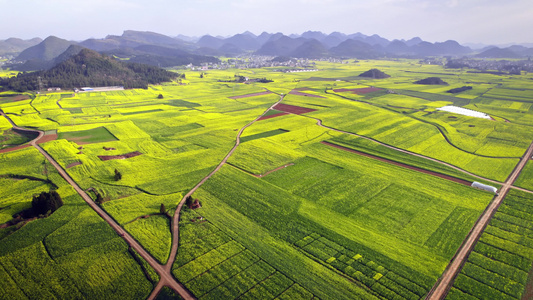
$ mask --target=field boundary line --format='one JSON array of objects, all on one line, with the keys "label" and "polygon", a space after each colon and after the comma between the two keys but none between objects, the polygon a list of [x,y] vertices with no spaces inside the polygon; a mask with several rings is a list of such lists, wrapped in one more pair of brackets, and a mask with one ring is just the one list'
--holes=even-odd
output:
[{"label": "field boundary line", "polygon": [[463,173],[479,179],[499,185],[503,185],[505,183],[483,177],[470,172],[465,170],[446,162],[433,158],[420,154],[416,153],[403,149],[384,143],[370,137],[334,128],[329,126],[323,125],[322,120],[318,118],[307,116],[304,117],[313,119],[317,121],[317,125],[327,129],[346,134],[358,137],[374,142],[391,149],[407,154],[428,160],[435,162],[440,164],[454,169]]},{"label": "field boundary line", "polygon": [[472,228],[469,234],[448,265],[442,275],[429,293],[426,299],[431,300],[444,299],[453,285],[456,278],[458,276],[470,254],[479,240],[486,227],[503,201],[517,177],[518,177],[533,153],[533,142],[532,142],[513,171],[508,177],[506,181],[503,185],[499,193],[495,196],[493,200],[487,207],[476,223]]}]

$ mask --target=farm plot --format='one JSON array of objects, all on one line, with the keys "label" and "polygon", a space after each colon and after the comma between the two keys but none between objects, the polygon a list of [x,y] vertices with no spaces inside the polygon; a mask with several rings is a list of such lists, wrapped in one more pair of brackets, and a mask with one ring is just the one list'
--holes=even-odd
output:
[{"label": "farm plot", "polygon": [[313,294],[306,290],[270,265],[255,254],[223,232],[218,228],[198,214],[187,209],[183,213],[180,228],[181,226],[180,250],[173,268],[174,275],[200,299],[234,299],[238,298],[247,299],[265,298],[269,299],[290,297],[288,299],[313,299]]},{"label": "farm plot", "polygon": [[425,295],[432,284],[431,279],[406,268],[398,268],[396,265],[394,270],[389,270],[379,264],[371,259],[348,249],[318,234],[314,233],[296,242],[295,246],[324,263],[330,265],[342,273],[356,280],[385,299],[419,299]]},{"label": "farm plot", "polygon": [[27,179],[5,178],[0,177],[0,185],[2,188],[0,191],[0,224],[3,224],[13,219],[13,215],[31,207],[32,196],[40,193],[44,191],[49,191],[53,186],[46,182]]},{"label": "farm plot", "polygon": [[533,190],[533,160],[530,160],[522,171],[515,183],[515,185],[531,190]]},{"label": "farm plot", "polygon": [[167,216],[159,215],[153,215],[146,218],[142,217],[139,219],[125,225],[124,228],[138,241],[161,263],[165,263],[170,253],[171,243],[170,221]]},{"label": "farm plot", "polygon": [[97,127],[97,128],[79,131],[61,132],[57,135],[59,139],[64,139],[75,142],[80,145],[86,143],[96,143],[114,141],[119,140],[115,136],[110,133],[105,127]]},{"label": "farm plot", "polygon": [[382,89],[374,87],[367,87],[365,88],[359,88],[349,89],[345,88],[337,89],[332,90],[337,93],[343,93],[348,92],[359,95],[362,95],[379,91],[383,90]]},{"label": "farm plot", "polygon": [[[412,180],[405,180],[410,177],[399,170],[390,170],[389,175],[369,174],[362,170],[375,169],[382,173],[387,166],[376,167],[375,163],[357,158],[345,158],[338,149],[324,149],[320,146],[309,146],[308,153],[321,159],[329,158],[329,163],[314,158],[305,158],[295,161],[295,165],[275,172],[260,180],[234,169],[225,168],[203,186],[197,197],[203,201],[202,214],[215,218],[214,205],[228,204],[216,209],[216,215],[223,210],[231,210],[233,214],[242,214],[248,223],[254,222],[281,240],[274,238],[273,247],[281,248],[284,241],[294,243],[310,234],[309,230],[332,237],[334,242],[370,258],[390,270],[411,270],[401,275],[407,278],[425,278],[416,284],[429,289],[464,238],[491,196],[482,194],[470,188],[431,179],[419,176]],[[246,245],[253,244],[255,239],[248,230],[237,230],[235,239]],[[218,215],[216,224],[225,224],[235,232],[236,225]],[[443,235],[454,236],[450,244],[437,244]],[[457,199],[465,197],[463,193],[469,193],[468,199],[478,199],[476,204],[470,201],[468,205]],[[415,191],[415,186],[425,185],[421,180],[432,180],[427,185],[433,188]],[[453,215],[454,209],[462,208],[464,214]],[[391,180],[397,176],[403,179],[403,183]],[[289,260],[282,260],[279,264],[290,264]],[[439,193],[433,189],[438,186],[443,189]],[[254,252],[267,251],[253,248]],[[302,285],[315,293],[310,286]],[[276,218],[264,218],[265,214]],[[273,259],[265,259],[273,265]],[[238,196],[231,192],[239,190]]]},{"label": "farm plot", "polygon": [[[319,110],[309,115],[321,119],[324,125],[350,132],[352,132],[370,137],[382,142],[447,162],[466,170],[488,178],[504,181],[519,159],[485,157],[470,153],[451,144],[437,128],[442,124],[435,125],[362,103],[349,102],[332,108]],[[503,147],[503,141],[496,140],[493,149],[501,155]],[[463,134],[461,138],[472,141],[472,139]],[[455,129],[447,125],[446,129]],[[519,151],[518,147],[515,153]]]},{"label": "farm plot", "polygon": [[[144,298],[150,293],[152,285],[144,276],[141,268],[128,252],[128,247],[100,217],[91,209],[86,207],[83,201],[72,188],[65,183],[53,170],[52,166],[48,166],[48,175],[58,187],[58,192],[63,199],[64,205],[48,217],[31,221],[21,228],[5,236],[5,228],[0,231],[0,278],[3,283],[0,292],[1,297],[8,299],[39,298],[43,297],[52,298]],[[32,169],[31,165],[27,165],[27,169]]]},{"label": "farm plot", "polygon": [[530,194],[512,190],[507,196],[482,235],[475,248],[456,280],[452,289],[447,299],[463,299],[465,295],[475,297],[479,299],[520,299],[525,292],[525,288],[533,259],[533,224],[531,220],[533,215],[533,207],[531,203],[532,198]]}]

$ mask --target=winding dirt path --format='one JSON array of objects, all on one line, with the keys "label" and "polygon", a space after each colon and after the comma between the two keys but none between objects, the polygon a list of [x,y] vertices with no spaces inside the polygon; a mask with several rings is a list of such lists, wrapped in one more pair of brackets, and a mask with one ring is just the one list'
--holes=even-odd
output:
[{"label": "winding dirt path", "polygon": [[[284,99],[284,95],[281,95],[279,100],[268,108],[265,112],[247,124],[238,131],[235,143],[233,147],[212,172],[205,177],[182,198],[175,211],[172,221],[171,229],[172,233],[172,246],[170,254],[166,264],[163,266],[165,274],[171,276],[172,266],[176,258],[179,244],[179,221],[180,213],[185,203],[186,198],[190,196],[225,165],[234,152],[240,144],[240,138],[245,129],[252,125],[262,117],[276,105],[280,103]],[[160,281],[154,289],[148,299],[154,299],[158,294],[165,284]]]},{"label": "winding dirt path", "polygon": [[467,238],[446,269],[441,277],[437,282],[426,298],[429,300],[437,300],[444,299],[452,286],[455,279],[461,270],[467,259],[488,223],[502,202],[512,185],[523,169],[533,153],[533,142],[531,144],[511,174],[501,188],[499,193],[493,200],[471,230]]},{"label": "winding dirt path", "polygon": [[167,286],[179,293],[181,297],[188,300],[191,299],[195,299],[190,292],[189,292],[177,281],[173,277],[164,266],[158,263],[153,256],[149,253],[127,232],[112,218],[101,208],[95,203],[92,199],[67,173],[45,150],[38,145],[38,141],[44,136],[44,132],[39,130],[32,130],[19,127],[0,109],[0,114],[6,118],[11,123],[13,127],[19,130],[34,133],[39,133],[38,137],[31,141],[30,145],[36,148],[56,169],[59,173],[78,193],[89,206],[112,227],[115,232],[125,240],[127,244],[137,252],[142,258],[146,260],[155,271],[159,274],[160,278],[159,285]]}]

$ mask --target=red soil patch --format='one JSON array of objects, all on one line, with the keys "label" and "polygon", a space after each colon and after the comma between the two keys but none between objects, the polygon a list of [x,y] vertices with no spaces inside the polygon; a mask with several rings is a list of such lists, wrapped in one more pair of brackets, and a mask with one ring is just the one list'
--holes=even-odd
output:
[{"label": "red soil patch", "polygon": [[104,145],[103,149],[106,151],[117,150],[115,148],[109,147],[105,147]]},{"label": "red soil patch", "polygon": [[332,91],[337,92],[351,92],[355,94],[362,95],[374,92],[380,91],[383,89],[372,87],[366,87],[368,88],[349,89],[335,89]]},{"label": "red soil patch", "polygon": [[32,147],[28,144],[23,144],[25,145],[20,145],[13,147],[7,148],[0,150],[0,153],[4,153],[18,150],[30,147]]},{"label": "red soil patch", "polygon": [[307,93],[303,93],[295,90],[292,90],[292,91],[288,93],[291,94],[295,95],[308,97],[321,98],[326,98],[318,95],[316,95]]},{"label": "red soil patch", "polygon": [[295,164],[293,163],[289,163],[289,164],[279,167],[273,170],[271,170],[265,173],[260,175],[255,174],[251,174],[254,176],[258,178],[261,178],[268,175],[272,173],[280,170],[285,168],[289,166],[293,166]]},{"label": "red soil patch", "polygon": [[83,163],[81,162],[73,162],[66,166],[67,170],[69,168],[71,168],[75,166],[80,165]]},{"label": "red soil patch", "polygon": [[317,110],[313,109],[307,108],[297,106],[289,105],[280,103],[276,105],[272,108],[274,109],[288,113],[300,115],[301,114],[312,112]]},{"label": "red soil patch", "polygon": [[103,161],[104,161],[116,159],[125,159],[137,156],[142,155],[142,153],[138,151],[134,151],[136,152],[127,153],[122,155],[106,156],[97,156]]},{"label": "red soil patch", "polygon": [[281,113],[274,114],[272,115],[264,116],[258,119],[258,121],[263,120],[269,119],[285,115],[289,114],[285,112],[281,112]]},{"label": "red soil patch", "polygon": [[26,95],[18,95],[12,98],[12,100],[16,102],[17,101],[27,100],[31,98],[30,97]]},{"label": "red soil patch", "polygon": [[451,176],[424,169],[394,161],[381,157],[369,154],[352,149],[331,143],[322,140],[322,144],[326,145],[357,154],[384,162],[388,163],[420,172],[438,177],[445,179],[465,185],[471,186],[471,182]]},{"label": "red soil patch", "polygon": [[49,135],[45,135],[38,140],[37,143],[38,144],[40,144],[48,142],[54,140],[56,140],[58,136],[57,134],[51,134]]},{"label": "red soil patch", "polygon": [[243,95],[237,96],[227,97],[230,99],[239,99],[243,98],[259,96],[271,94],[271,92],[269,91],[264,91],[266,92],[255,93]]}]

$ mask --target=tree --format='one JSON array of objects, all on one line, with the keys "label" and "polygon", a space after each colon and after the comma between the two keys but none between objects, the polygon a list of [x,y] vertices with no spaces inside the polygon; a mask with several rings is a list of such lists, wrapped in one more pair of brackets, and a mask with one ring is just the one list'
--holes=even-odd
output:
[{"label": "tree", "polygon": [[162,202],[160,208],[160,213],[164,215],[166,215],[166,208],[164,204]]},{"label": "tree", "polygon": [[96,198],[95,202],[100,205],[104,202],[103,198],[100,193],[96,192]]},{"label": "tree", "polygon": [[201,73],[200,76],[200,78],[204,78],[204,73]]},{"label": "tree", "polygon": [[186,206],[190,208],[192,206],[193,202],[193,200],[191,196],[188,196],[186,199],[186,203],[185,201]]},{"label": "tree", "polygon": [[115,168],[115,172],[114,170],[115,174],[114,177],[115,181],[117,181],[121,180],[122,176],[120,172],[116,169]]},{"label": "tree", "polygon": [[165,97],[161,94],[160,94],[156,97],[159,99],[163,99]]},{"label": "tree", "polygon": [[40,215],[44,215],[48,214],[48,212],[52,213],[62,206],[63,202],[59,194],[54,190],[48,192],[42,192],[37,196],[33,196],[32,207],[33,215],[37,216]]}]

